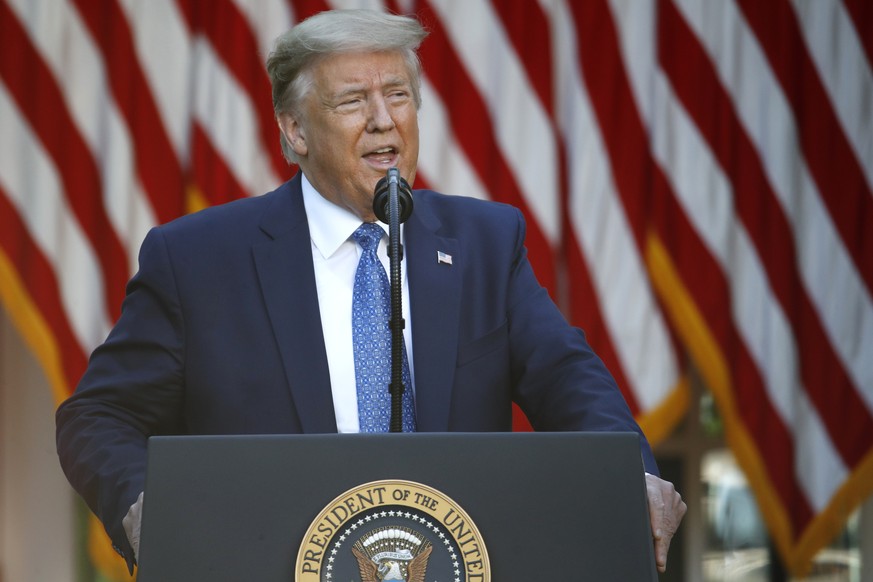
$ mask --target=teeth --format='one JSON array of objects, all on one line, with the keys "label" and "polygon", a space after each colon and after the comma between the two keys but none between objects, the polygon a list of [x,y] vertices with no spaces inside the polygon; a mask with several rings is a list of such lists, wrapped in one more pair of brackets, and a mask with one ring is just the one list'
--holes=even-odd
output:
[{"label": "teeth", "polygon": [[381,149],[374,151],[374,153],[379,154],[385,153],[389,153],[393,152],[393,148],[384,148],[382,149]]}]

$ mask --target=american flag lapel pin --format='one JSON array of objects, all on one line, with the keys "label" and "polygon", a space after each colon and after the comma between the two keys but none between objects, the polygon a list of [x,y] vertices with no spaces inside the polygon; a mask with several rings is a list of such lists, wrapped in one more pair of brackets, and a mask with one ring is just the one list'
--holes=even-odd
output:
[{"label": "american flag lapel pin", "polygon": [[452,256],[448,254],[438,250],[437,254],[437,258],[438,264],[443,264],[452,265]]}]

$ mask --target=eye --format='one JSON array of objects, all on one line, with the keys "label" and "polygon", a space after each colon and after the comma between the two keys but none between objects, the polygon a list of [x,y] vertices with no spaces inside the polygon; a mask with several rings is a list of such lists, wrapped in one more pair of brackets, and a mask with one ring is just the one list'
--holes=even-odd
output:
[{"label": "eye", "polygon": [[354,111],[360,108],[363,102],[363,98],[356,96],[351,96],[346,98],[339,101],[334,107],[336,110],[348,112]]}]

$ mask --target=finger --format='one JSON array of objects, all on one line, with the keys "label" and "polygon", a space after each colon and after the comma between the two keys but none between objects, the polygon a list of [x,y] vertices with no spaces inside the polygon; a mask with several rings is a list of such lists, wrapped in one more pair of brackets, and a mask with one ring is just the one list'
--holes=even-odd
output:
[{"label": "finger", "polygon": [[662,573],[666,571],[668,551],[669,551],[670,540],[664,537],[655,539],[655,546],[656,564],[658,571]]}]

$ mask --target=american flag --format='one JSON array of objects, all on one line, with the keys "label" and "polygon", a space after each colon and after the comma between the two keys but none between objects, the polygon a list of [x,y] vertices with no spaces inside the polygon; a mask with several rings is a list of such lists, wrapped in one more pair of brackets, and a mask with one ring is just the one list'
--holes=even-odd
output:
[{"label": "american flag", "polygon": [[[293,174],[281,157],[263,61],[277,35],[307,16],[327,8],[367,6],[417,15],[431,33],[421,49],[424,71],[420,168],[416,187],[510,202],[528,217],[528,251],[539,277],[610,367],[635,415],[654,444],[666,437],[689,408],[688,369],[697,368],[725,420],[727,439],[749,479],[781,556],[792,571],[800,574],[873,487],[873,3],[863,0],[220,0],[0,0],[0,297],[14,324],[43,365],[58,403],[74,389],[92,349],[103,340],[120,311],[125,282],[135,270],[137,250],[148,228],[199,208],[270,190]],[[95,558],[104,568],[124,572],[120,558]]]}]

